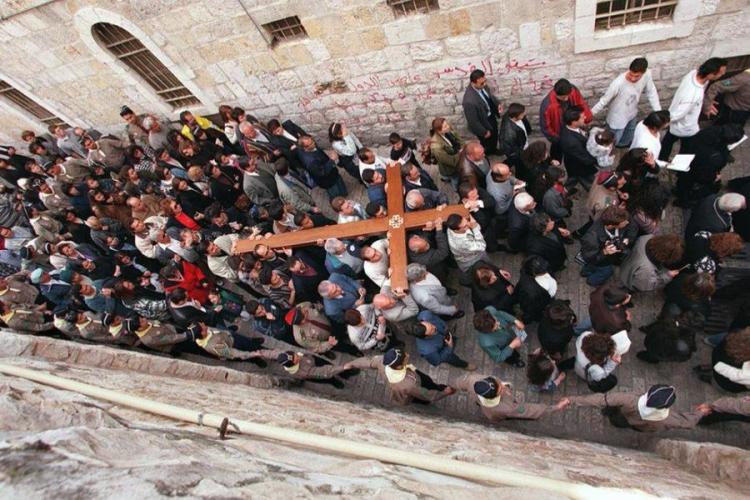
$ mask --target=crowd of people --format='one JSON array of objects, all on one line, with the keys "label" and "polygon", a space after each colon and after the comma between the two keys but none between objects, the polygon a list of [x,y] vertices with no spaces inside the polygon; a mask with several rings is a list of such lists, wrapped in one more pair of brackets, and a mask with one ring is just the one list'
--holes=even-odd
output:
[{"label": "crowd of people", "polygon": [[[465,390],[489,420],[536,419],[573,404],[603,407],[613,425],[651,432],[750,416],[750,398],[729,397],[701,404],[690,412],[669,412],[676,398],[676,387],[657,380],[644,394],[617,392],[617,367],[630,350],[632,292],[663,290],[665,305],[653,323],[642,327],[645,336],[638,363],[685,362],[692,357],[718,287],[722,288],[721,261],[742,251],[750,233],[749,180],[741,177],[724,187],[721,171],[733,159],[729,147],[742,139],[750,108],[750,72],[723,78],[728,61],[713,57],[685,75],[667,110],[663,110],[646,58],[636,58],[591,108],[569,80],[559,79],[540,105],[539,124],[545,139],[533,139],[526,108],[517,102],[504,104],[493,94],[481,69],[472,72],[462,102],[471,137],[464,141],[445,118],[434,118],[427,141],[411,140],[396,132],[389,135],[390,155],[382,157],[342,123],[330,123],[327,149],[292,120],[260,120],[237,107],[220,106],[218,122],[184,111],[177,125],[162,117],[121,107],[126,130],[119,136],[57,124],[47,133],[22,132],[28,150],[0,147],[0,322],[20,332],[49,332],[94,342],[135,346],[166,353],[199,352],[227,360],[279,365],[288,377],[341,387],[361,370],[375,369],[390,388],[392,402],[426,404]],[[396,164],[400,169],[407,212],[443,207],[457,197],[470,215],[439,218],[408,234],[407,289],[392,287],[388,240],[384,235],[341,240],[331,237],[309,246],[275,249],[263,239],[282,233],[387,216],[386,167]],[[571,371],[586,382],[593,395],[564,398],[552,406],[523,403],[501,378],[476,373],[476,365],[456,354],[456,320],[468,315],[474,331],[461,334],[461,342],[477,342],[491,360],[525,370],[532,391],[555,391]],[[750,389],[750,318],[743,307],[726,333],[703,338],[713,347],[712,365],[696,367],[696,378],[736,394]],[[580,320],[557,290],[561,270],[575,264],[592,289],[588,317]],[[415,355],[434,366],[446,363],[466,371],[464,376],[439,384],[408,361]],[[669,234],[661,224],[669,203],[691,209],[684,234]],[[509,253],[525,255],[518,280],[495,263]],[[681,154],[695,155],[688,171],[672,172],[669,161],[676,141]],[[573,203],[584,203],[588,220],[577,228],[571,225]],[[362,185],[367,201],[349,198],[345,176]],[[541,347],[522,356],[532,322]],[[253,251],[239,255],[234,249],[239,239],[259,239]],[[312,189],[325,190],[331,207],[318,207]],[[645,90],[651,111],[639,117],[640,97]],[[469,295],[473,311],[459,308],[458,293]],[[448,287],[449,273],[458,274],[461,291]],[[405,338],[414,337],[417,351],[406,349]],[[698,124],[702,114],[712,120],[704,128]],[[606,110],[601,126],[592,124]]]}]

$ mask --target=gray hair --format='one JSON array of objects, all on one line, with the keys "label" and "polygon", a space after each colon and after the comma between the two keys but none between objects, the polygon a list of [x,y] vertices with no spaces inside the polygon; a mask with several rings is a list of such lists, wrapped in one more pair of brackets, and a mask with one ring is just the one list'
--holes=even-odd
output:
[{"label": "gray hair", "polygon": [[142,124],[143,128],[147,130],[149,130],[156,124],[156,120],[153,116],[148,116],[143,119]]},{"label": "gray hair", "polygon": [[342,242],[338,239],[334,238],[329,238],[325,240],[324,248],[327,253],[334,253],[337,251],[338,247],[341,243]]},{"label": "gray hair", "polygon": [[732,213],[740,210],[746,207],[746,201],[744,196],[740,194],[734,193],[724,193],[718,200],[718,208],[723,211]]},{"label": "gray hair", "polygon": [[409,208],[415,208],[415,205],[418,199],[424,200],[423,196],[418,190],[414,189],[409,191],[406,196],[405,200],[406,204]]},{"label": "gray hair", "polygon": [[410,282],[414,282],[419,281],[425,277],[427,270],[425,266],[421,264],[417,263],[412,263],[407,266],[406,272],[407,280]]},{"label": "gray hair", "polygon": [[320,282],[317,288],[318,293],[324,298],[328,298],[330,292],[333,284],[329,281],[325,280]]}]

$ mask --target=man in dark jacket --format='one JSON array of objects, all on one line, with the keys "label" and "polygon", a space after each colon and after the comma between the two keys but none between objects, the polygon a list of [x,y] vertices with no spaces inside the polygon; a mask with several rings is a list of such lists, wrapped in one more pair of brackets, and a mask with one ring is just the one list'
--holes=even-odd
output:
[{"label": "man in dark jacket", "polygon": [[408,259],[410,263],[415,263],[424,265],[430,273],[436,276],[441,283],[444,283],[447,276],[448,268],[446,260],[450,257],[450,250],[445,232],[443,230],[443,222],[441,218],[432,223],[428,223],[420,233],[411,235],[408,241]]},{"label": "man in dark jacket", "polygon": [[563,113],[563,119],[565,126],[561,129],[559,142],[568,178],[565,184],[569,190],[578,182],[587,190],[591,188],[597,168],[597,159],[589,153],[586,148],[587,138],[581,128],[586,120],[582,108],[575,106],[571,106]]},{"label": "man in dark jacket", "polygon": [[629,330],[631,326],[629,318],[628,308],[632,307],[631,300],[631,294],[622,286],[618,284],[605,284],[594,290],[590,295],[589,314],[592,328],[598,333],[613,335],[623,330]]},{"label": "man in dark jacket", "polygon": [[536,202],[529,193],[521,192],[515,196],[510,208],[508,219],[508,246],[512,252],[516,252],[525,250],[530,227],[531,216],[535,213]]},{"label": "man in dark jacket", "polygon": [[289,267],[294,285],[295,295],[295,302],[300,303],[306,301],[315,302],[319,301],[319,296],[317,292],[317,288],[321,281],[328,279],[329,273],[321,262],[313,258],[303,248],[295,250],[295,252],[289,260]]},{"label": "man in dark jacket", "polygon": [[562,234],[570,234],[567,230],[562,228],[558,229],[553,221],[547,213],[540,212],[534,214],[531,218],[531,222],[530,229],[526,243],[526,250],[527,254],[540,256],[546,260],[549,266],[549,273],[553,274],[563,269],[567,258],[565,247],[562,238]]},{"label": "man in dark jacket", "polygon": [[459,195],[461,202],[471,215],[479,224],[486,242],[486,248],[487,252],[493,252],[498,250],[498,246],[497,242],[498,232],[497,220],[495,212],[495,207],[496,203],[486,190],[467,183],[462,183],[459,187]]},{"label": "man in dark jacket", "polygon": [[705,231],[715,234],[725,232],[731,232],[733,228],[732,214],[739,211],[747,208],[746,198],[742,195],[737,193],[726,193],[721,196],[714,194],[708,196],[701,201],[692,211],[686,227],[685,234],[686,243],[689,245],[691,239],[700,231]]},{"label": "man in dark jacket", "polygon": [[505,163],[514,168],[515,176],[520,179],[527,182],[531,180],[524,164],[521,158],[521,154],[529,144],[528,137],[532,130],[529,122],[526,116],[526,108],[521,104],[517,103],[513,103],[509,105],[507,110],[501,121],[499,135],[499,143],[500,151],[506,156]]},{"label": "man in dark jacket", "polygon": [[482,70],[476,69],[470,73],[470,84],[466,89],[463,97],[462,104],[469,130],[479,139],[487,154],[497,154],[498,136],[498,125],[497,121],[501,113],[502,107],[486,85],[487,80],[485,74]]},{"label": "man in dark jacket", "polygon": [[638,232],[638,226],[629,220],[629,215],[625,209],[614,206],[609,206],[603,210],[600,219],[595,221],[583,237],[581,241],[581,255],[586,264],[582,267],[581,275],[587,278],[587,283],[592,286],[599,286],[607,281],[614,271],[613,266],[619,264],[630,252],[635,242]]},{"label": "man in dark jacket", "polygon": [[348,192],[346,187],[338,172],[337,168],[333,160],[323,151],[318,149],[312,137],[308,136],[301,136],[298,142],[297,154],[304,167],[318,186],[326,190],[331,200],[337,196],[346,196]]}]

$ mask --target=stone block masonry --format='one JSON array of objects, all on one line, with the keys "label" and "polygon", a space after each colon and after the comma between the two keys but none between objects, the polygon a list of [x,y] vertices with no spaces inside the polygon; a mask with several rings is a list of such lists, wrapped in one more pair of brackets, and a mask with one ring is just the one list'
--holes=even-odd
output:
[{"label": "stone block masonry", "polygon": [[[29,96],[106,131],[122,132],[122,124],[117,111],[124,102],[139,111],[168,109],[137,75],[113,59],[107,59],[85,43],[94,22],[127,23],[121,27],[145,35],[144,45],[156,48],[171,59],[170,67],[186,86],[200,92],[203,105],[192,110],[205,114],[215,114],[220,103],[241,106],[265,120],[281,114],[298,122],[322,140],[330,120],[344,120],[367,144],[383,144],[394,129],[408,136],[424,137],[432,117],[444,116],[466,134],[459,101],[472,69],[484,69],[495,92],[506,104],[516,101],[526,105],[534,125],[539,103],[558,78],[567,77],[583,91],[592,105],[611,79],[626,69],[632,57],[649,56],[663,105],[667,105],[681,75],[712,55],[741,55],[750,45],[750,12],[745,1],[720,2],[705,0],[689,36],[641,44],[634,35],[630,46],[576,54],[574,44],[576,30],[583,29],[573,0],[549,0],[517,3],[480,0],[443,0],[436,12],[396,17],[384,1],[351,1],[311,0],[305,3],[198,0],[186,6],[170,0],[104,3],[93,0],[62,0],[23,12],[29,5],[17,2],[18,15],[10,5],[0,26],[0,38],[4,43],[3,73],[26,84]],[[18,144],[20,131],[29,127],[41,129],[43,125],[28,114],[8,112],[9,103],[2,100],[0,142]],[[262,24],[296,14],[309,37],[271,44]]]}]

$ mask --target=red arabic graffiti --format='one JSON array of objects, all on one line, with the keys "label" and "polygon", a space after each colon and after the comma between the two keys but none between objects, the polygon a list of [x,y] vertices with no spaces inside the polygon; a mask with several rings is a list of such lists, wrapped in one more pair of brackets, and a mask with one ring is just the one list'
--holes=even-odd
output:
[{"label": "red arabic graffiti", "polygon": [[[456,92],[451,89],[438,89],[429,85],[426,91],[408,92],[402,88],[412,85],[428,83],[448,79],[463,79],[476,69],[481,68],[493,84],[507,84],[507,80],[499,78],[513,74],[510,95],[538,95],[553,87],[553,80],[547,75],[540,77],[526,76],[521,73],[544,67],[548,63],[532,59],[526,61],[510,60],[501,67],[495,67],[489,57],[476,63],[470,62],[462,66],[448,66],[425,73],[406,73],[394,77],[386,78],[380,75],[370,75],[361,79],[354,79],[348,82],[348,88],[353,91],[366,92],[367,103],[385,103],[390,104],[398,100],[410,99],[427,100],[446,95],[452,95]],[[319,93],[309,91],[297,102],[302,111],[307,111],[313,102],[326,96],[335,96],[336,94],[326,91]],[[334,106],[345,108],[351,106],[364,104],[359,99],[355,103],[344,97],[335,98],[331,100]]]}]

